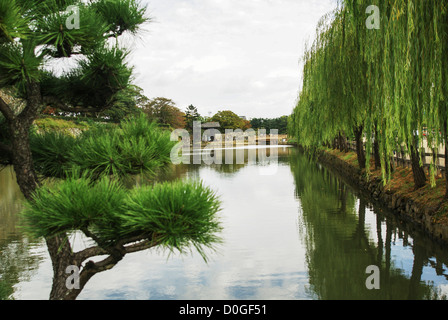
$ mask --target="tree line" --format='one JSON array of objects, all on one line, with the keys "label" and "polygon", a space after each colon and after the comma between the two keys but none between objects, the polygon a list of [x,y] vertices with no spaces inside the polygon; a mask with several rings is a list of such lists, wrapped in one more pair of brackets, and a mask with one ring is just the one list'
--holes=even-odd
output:
[{"label": "tree line", "polygon": [[151,99],[143,99],[144,103],[138,107],[152,119],[167,127],[177,129],[185,129],[193,131],[193,121],[199,121],[203,123],[208,122],[219,122],[221,129],[230,129],[234,130],[239,129],[246,130],[251,128],[255,130],[266,129],[268,132],[273,129],[279,130],[279,134],[287,134],[288,116],[284,116],[276,118],[255,118],[248,120],[244,117],[238,115],[234,112],[230,110],[223,110],[210,117],[201,115],[196,107],[191,104],[183,111],[179,108],[173,100],[167,98],[160,97]]},{"label": "tree line", "polygon": [[[448,2],[437,0],[422,1],[418,0],[364,0],[354,1],[344,0],[339,2],[336,9],[323,17],[318,24],[314,42],[306,48],[303,58],[303,83],[297,104],[289,118],[288,127],[290,135],[296,138],[301,145],[307,147],[332,146],[347,151],[347,139],[355,140],[359,166],[369,173],[371,156],[374,157],[376,167],[381,169],[384,182],[390,179],[393,168],[393,154],[404,149],[410,157],[415,186],[418,190],[429,182],[435,186],[436,164],[433,158],[429,176],[424,172],[421,153],[425,142],[436,156],[441,145],[448,145],[448,112],[447,108],[448,86],[447,48],[448,44]],[[379,28],[368,27],[373,17],[366,10],[373,5],[378,10],[375,23]],[[448,160],[448,148],[444,148]]]}]

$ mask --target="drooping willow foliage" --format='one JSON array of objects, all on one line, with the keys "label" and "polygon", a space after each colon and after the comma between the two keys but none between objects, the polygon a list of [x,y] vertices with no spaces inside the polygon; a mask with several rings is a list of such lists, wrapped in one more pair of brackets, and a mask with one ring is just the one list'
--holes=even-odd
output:
[{"label": "drooping willow foliage", "polygon": [[[303,87],[289,123],[290,134],[297,138],[300,144],[307,147],[331,143],[337,136],[362,137],[366,145],[365,158],[361,148],[358,153],[361,168],[368,168],[374,149],[381,164],[384,181],[390,177],[391,158],[395,152],[406,151],[417,164],[413,169],[416,187],[423,186],[426,178],[423,174],[423,183],[416,174],[422,170],[421,152],[425,144],[436,154],[441,152],[439,146],[447,144],[448,122],[447,100],[448,96],[448,51],[448,0],[345,0],[340,2],[335,10],[322,18],[317,28],[316,39],[304,54],[304,74]],[[366,9],[372,6],[378,7],[379,29],[368,27],[367,21],[373,14]],[[432,162],[430,173],[431,184],[435,184],[436,163]]]}]

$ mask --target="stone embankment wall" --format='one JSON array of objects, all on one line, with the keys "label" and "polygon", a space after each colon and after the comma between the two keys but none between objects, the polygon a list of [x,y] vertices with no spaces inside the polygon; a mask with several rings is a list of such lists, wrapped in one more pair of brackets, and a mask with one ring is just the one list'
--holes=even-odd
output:
[{"label": "stone embankment wall", "polygon": [[325,152],[318,154],[318,161],[337,172],[351,185],[357,187],[364,194],[369,197],[374,203],[387,208],[401,219],[413,224],[426,233],[432,238],[445,244],[448,244],[448,225],[439,222],[434,218],[438,208],[426,207],[417,203],[411,198],[394,192],[385,188],[381,179],[375,178],[368,180],[365,178],[359,169],[340,159],[339,158]]}]

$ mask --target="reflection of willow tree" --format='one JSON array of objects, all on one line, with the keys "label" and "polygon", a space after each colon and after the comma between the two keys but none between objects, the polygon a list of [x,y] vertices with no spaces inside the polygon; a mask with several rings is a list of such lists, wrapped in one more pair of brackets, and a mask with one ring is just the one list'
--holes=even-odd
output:
[{"label": "reflection of willow tree", "polygon": [[17,221],[18,219],[16,213],[22,208],[22,204],[23,196],[19,188],[15,179],[15,175],[11,167],[7,167],[3,168],[0,167],[0,229],[0,239],[5,239],[11,234],[15,234]]},{"label": "reflection of willow tree", "polygon": [[[358,201],[341,180],[324,168],[299,153],[291,165],[296,185],[296,195],[301,200],[303,225],[301,232],[307,247],[307,260],[312,291],[320,299],[419,299],[437,296],[433,287],[420,282],[423,267],[428,255],[421,246],[414,245],[415,260],[411,278],[407,279],[400,268],[395,268],[391,259],[392,226],[388,221],[386,235],[384,241],[380,226],[376,231],[380,237],[377,245],[369,240],[369,234],[365,226],[366,202],[362,199]],[[381,290],[367,290],[366,281],[369,275],[365,273],[368,265],[377,265],[381,271]],[[383,219],[378,215],[378,223]]]},{"label": "reflection of willow tree", "polygon": [[30,242],[25,238],[14,235],[17,233],[16,226],[18,222],[17,212],[21,211],[23,197],[15,180],[15,176],[12,168],[8,167],[0,169],[0,262],[0,300],[10,299],[14,292],[14,285],[21,280],[29,278],[31,272],[28,270],[33,270],[39,259],[30,255],[30,250],[34,244]]},{"label": "reflection of willow tree", "polygon": [[10,299],[14,292],[14,286],[21,281],[25,281],[30,278],[40,259],[39,257],[31,255],[30,252],[33,248],[35,244],[17,236],[9,238],[5,241],[0,242],[0,300]]}]

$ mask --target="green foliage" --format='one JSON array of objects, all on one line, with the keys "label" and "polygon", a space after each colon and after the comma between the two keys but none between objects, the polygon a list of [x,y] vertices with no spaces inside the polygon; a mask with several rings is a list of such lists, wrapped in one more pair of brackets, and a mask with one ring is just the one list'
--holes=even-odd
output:
[{"label": "green foliage", "polygon": [[136,117],[142,112],[141,108],[147,99],[143,94],[143,89],[140,88],[134,85],[132,85],[118,92],[114,97],[114,101],[113,106],[104,111],[100,112],[100,119],[105,120],[107,119],[114,122],[120,122],[120,120],[129,117]]},{"label": "green foliage", "polygon": [[184,128],[186,125],[185,119],[186,115],[176,106],[175,102],[170,99],[165,98],[161,97],[157,97],[148,101],[142,108],[143,112],[151,119],[169,128],[180,129]]},{"label": "green foliage", "polygon": [[25,46],[18,43],[9,43],[0,45],[0,87],[15,86],[23,96],[26,91],[26,83],[31,80],[39,82],[41,75],[39,68],[42,62],[42,57],[36,57],[31,49],[28,45]]},{"label": "green foliage", "polygon": [[142,239],[150,239],[157,245],[170,250],[178,250],[183,252],[192,245],[205,257],[204,248],[212,248],[219,240],[218,233],[221,229],[217,214],[220,209],[220,203],[213,191],[199,182],[178,182],[158,184],[134,189],[130,191],[126,189],[116,180],[108,177],[104,177],[98,180],[93,180],[86,174],[75,173],[66,179],[52,186],[43,186],[36,191],[32,202],[28,202],[26,208],[22,213],[24,229],[31,235],[38,237],[48,237],[77,230],[82,230],[89,234],[93,234],[95,239],[103,245],[109,243],[115,243],[120,240],[137,235],[141,235]]},{"label": "green foliage", "polygon": [[[39,16],[36,23],[37,33],[36,38],[40,44],[44,45],[46,53],[55,58],[69,57],[73,54],[82,53],[86,54],[94,51],[94,49],[104,47],[104,43],[106,39],[105,35],[108,31],[108,26],[94,10],[87,6],[76,3],[79,9],[79,15],[80,27],[70,29],[66,28],[66,23],[74,12],[65,11],[67,7],[58,8],[62,6],[56,2],[47,1],[45,4],[45,11],[51,13]],[[83,49],[77,52],[78,47]]]},{"label": "green foliage", "polygon": [[211,118],[212,123],[213,122],[219,122],[221,126],[221,128],[226,129],[243,129],[246,125],[243,119],[241,118],[233,112],[231,111],[220,111]]},{"label": "green foliage", "polygon": [[[146,7],[134,0],[103,0],[88,2],[77,0],[41,0],[35,1],[13,0],[0,0],[0,88],[11,86],[16,88],[21,97],[27,97],[30,82],[36,90],[36,102],[43,104],[46,97],[50,102],[45,104],[55,108],[90,108],[94,112],[99,112],[112,107],[124,97],[119,93],[130,86],[132,70],[126,63],[127,51],[118,47],[118,37],[127,31],[134,34],[139,30],[142,24],[149,21],[146,16]],[[80,58],[70,60],[71,67],[61,73],[49,72],[49,66],[54,70],[53,63],[61,58],[74,57],[76,54]],[[79,27],[72,28],[66,24],[74,17],[74,12],[67,9],[71,5],[79,9]],[[114,46],[107,40],[112,37],[116,38]]]},{"label": "green foliage", "polygon": [[99,49],[86,57],[87,59],[80,62],[79,67],[65,78],[52,80],[59,84],[58,85],[59,90],[65,88],[65,92],[59,92],[60,95],[64,94],[67,101],[74,105],[94,106],[98,108],[104,107],[111,105],[116,96],[121,90],[125,90],[131,78],[132,69],[128,67],[125,60],[129,52],[117,48],[106,48]]},{"label": "green foliage", "polygon": [[153,176],[159,168],[169,163],[171,150],[175,144],[170,141],[170,132],[161,129],[154,123],[142,115],[124,120],[118,125],[99,123],[101,124],[92,124],[89,130],[84,131],[76,138],[63,132],[47,131],[32,134],[30,143],[32,149],[35,166],[39,173],[45,176],[62,178],[75,167],[83,172],[87,172],[95,177],[113,175],[121,176],[144,173]]},{"label": "green foliage", "polygon": [[170,140],[170,133],[159,128],[156,124],[151,122],[143,115],[123,121],[118,127],[99,126],[93,130],[83,133],[78,143],[73,150],[72,155],[74,163],[79,166],[82,170],[92,172],[95,176],[108,175],[116,175],[123,176],[129,174],[145,173],[154,174],[157,169],[169,162],[170,158],[170,152],[174,144]]},{"label": "green foliage", "polygon": [[189,105],[185,111],[185,117],[186,127],[191,133],[193,130],[193,124],[195,121],[199,121],[201,117],[197,109],[197,108],[192,105]]},{"label": "green foliage", "polygon": [[181,251],[193,245],[205,257],[202,246],[218,243],[219,239],[215,234],[221,230],[216,214],[220,208],[220,202],[211,189],[206,187],[201,182],[175,182],[157,184],[152,187],[144,187],[133,191],[130,195],[125,206],[122,216],[124,223],[124,230],[129,233],[148,232],[154,236],[154,240],[160,242],[162,246],[170,249],[174,248]]},{"label": "green foliage", "polygon": [[71,151],[77,140],[72,136],[62,132],[54,131],[47,131],[42,134],[32,133],[30,137],[30,143],[36,170],[42,175],[50,177],[56,177],[60,178],[65,177],[66,171],[70,169],[72,165]]},{"label": "green foliage", "polygon": [[80,167],[82,171],[91,172],[94,176],[109,175],[126,175],[126,165],[125,160],[119,149],[120,141],[119,135],[113,130],[106,127],[102,129],[99,124],[99,127],[91,129],[90,131],[82,134],[78,139],[78,143],[74,145],[71,153],[72,163]]},{"label": "green foliage", "polygon": [[155,169],[164,165],[170,162],[170,155],[172,148],[176,145],[171,140],[171,133],[158,127],[156,123],[149,120],[143,115],[137,117],[123,120],[120,126],[121,130],[117,132],[120,134],[120,142],[119,149],[129,165],[131,173],[154,172]]},{"label": "green foliage", "polygon": [[84,174],[80,177],[78,173],[74,173],[66,179],[53,186],[47,185],[37,189],[33,197],[33,202],[28,202],[26,208],[22,213],[24,220],[24,230],[35,237],[41,237],[54,236],[63,233],[79,229],[83,229],[95,224],[99,221],[109,220],[113,219],[113,215],[121,206],[126,195],[126,191],[122,187],[117,181],[106,178],[102,178],[94,183],[88,176]]},{"label": "green foliage", "polygon": [[109,27],[110,36],[120,36],[126,31],[134,34],[139,31],[139,26],[144,23],[150,21],[146,16],[146,7],[142,7],[138,1],[134,0],[102,0],[93,3],[92,6],[102,17]]},{"label": "green foliage", "polygon": [[192,245],[206,259],[205,248],[212,248],[219,240],[217,234],[221,229],[216,215],[220,208],[220,203],[214,192],[199,182],[181,182],[165,183],[141,187],[131,190],[126,189],[120,179],[130,174],[145,173],[152,173],[170,161],[170,153],[176,142],[170,142],[170,132],[160,129],[156,123],[149,121],[145,115],[124,120],[119,125],[97,124],[77,137],[55,132],[34,133],[31,140],[32,150],[36,168],[44,175],[65,178],[56,182],[49,182],[37,190],[23,212],[24,229],[30,234],[36,237],[49,237],[70,232],[76,230],[80,230],[93,239],[101,246],[113,245],[122,239],[132,238],[136,236],[153,241],[156,246],[170,250],[179,250],[182,254]]},{"label": "green foliage", "polygon": [[34,123],[38,129],[41,129],[45,131],[49,131],[51,130],[68,132],[71,129],[87,130],[89,127],[88,122],[90,119],[83,120],[78,118],[74,119],[67,120],[60,118],[52,116],[42,117],[36,120]]},{"label": "green foliage", "polygon": [[23,16],[23,9],[18,3],[18,1],[12,0],[0,0],[0,44],[6,42],[12,42],[14,38],[21,37],[26,38],[29,31],[28,26],[29,20]]},{"label": "green foliage", "polygon": [[[304,54],[304,79],[299,101],[291,117],[289,127],[300,143],[308,146],[331,142],[341,132],[350,137],[354,128],[363,126],[367,145],[366,163],[369,163],[373,140],[379,143],[384,182],[387,174],[386,169],[395,150],[400,150],[402,144],[408,150],[422,147],[423,139],[415,134],[428,130],[426,138],[430,146],[437,148],[442,144],[446,144],[448,115],[446,99],[448,93],[446,57],[448,53],[448,7],[446,1],[429,0],[425,1],[414,0],[372,1],[342,1],[336,10],[323,18],[318,27],[316,40]],[[375,5],[380,9],[381,29],[367,29],[366,24],[366,7]]]},{"label": "green foliage", "polygon": [[287,134],[288,118],[288,116],[282,116],[282,117],[270,119],[264,118],[257,118],[251,119],[250,124],[251,122],[252,129],[256,130],[260,129],[264,129],[268,132],[273,129],[277,129],[279,134]]}]

